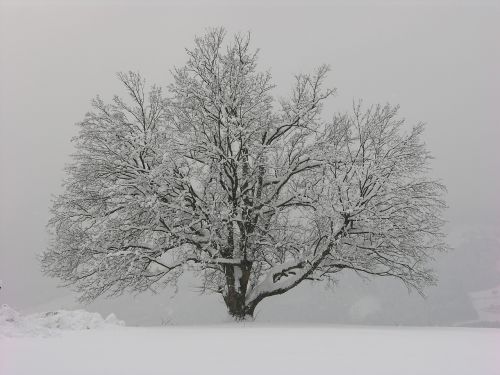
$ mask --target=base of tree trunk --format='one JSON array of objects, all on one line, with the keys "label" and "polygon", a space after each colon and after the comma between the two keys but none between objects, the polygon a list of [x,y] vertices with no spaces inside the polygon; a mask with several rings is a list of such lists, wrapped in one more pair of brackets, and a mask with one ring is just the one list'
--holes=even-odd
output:
[{"label": "base of tree trunk", "polygon": [[237,314],[229,312],[229,314],[234,321],[239,322],[245,322],[254,321],[255,317],[251,314]]}]

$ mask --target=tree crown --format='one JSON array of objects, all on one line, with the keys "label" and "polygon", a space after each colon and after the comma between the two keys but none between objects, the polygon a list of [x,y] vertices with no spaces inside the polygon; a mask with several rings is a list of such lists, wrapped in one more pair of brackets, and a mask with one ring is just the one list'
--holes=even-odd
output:
[{"label": "tree crown", "polygon": [[430,157],[421,139],[424,126],[418,123],[406,132],[397,106],[377,105],[363,109],[361,103],[354,104],[352,113],[336,114],[329,122],[321,117],[322,104],[335,91],[323,88],[328,66],[321,66],[312,74],[297,74],[290,98],[275,101],[272,92],[271,74],[257,70],[257,52],[250,49],[250,36],[238,34],[227,44],[224,29],[213,29],[197,39],[184,67],[175,69],[167,97],[154,85],[147,95],[145,81],[137,72],[117,75],[129,94],[129,102],[117,97],[107,105],[98,96],[92,103],[93,109],[79,125],[80,131],[75,140],[76,152],[67,170],[64,193],[55,200],[50,225],[54,233],[54,242],[41,258],[45,271],[75,285],[85,299],[92,299],[102,294],[116,294],[128,289],[139,291],[175,281],[184,270],[191,269],[200,274],[204,289],[221,293],[230,309],[242,308],[248,315],[263,298],[283,293],[305,280],[327,279],[344,269],[380,276],[393,276],[419,291],[435,279],[426,264],[434,251],[444,249],[441,213],[444,207],[443,185],[427,177]]}]

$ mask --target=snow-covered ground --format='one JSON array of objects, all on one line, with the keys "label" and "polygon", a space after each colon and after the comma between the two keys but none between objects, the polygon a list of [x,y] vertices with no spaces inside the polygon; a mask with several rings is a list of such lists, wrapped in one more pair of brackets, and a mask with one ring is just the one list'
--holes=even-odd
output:
[{"label": "snow-covered ground", "polygon": [[380,328],[318,325],[314,326],[269,326],[252,323],[197,327],[125,327],[115,326],[111,328],[76,331],[62,331],[59,335],[48,337],[5,337],[0,340],[0,375],[88,375],[103,374],[107,375],[190,374],[252,374],[339,374],[392,374],[487,375],[500,374],[500,329],[476,328]]}]

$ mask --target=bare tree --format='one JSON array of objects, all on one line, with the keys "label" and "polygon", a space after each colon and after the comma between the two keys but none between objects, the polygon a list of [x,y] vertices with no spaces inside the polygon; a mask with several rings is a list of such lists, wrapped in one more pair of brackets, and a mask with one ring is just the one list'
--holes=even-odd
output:
[{"label": "bare tree", "polygon": [[87,114],[75,139],[76,150],[65,184],[65,192],[55,200],[50,225],[54,233],[52,244],[42,256],[43,268],[47,273],[75,286],[84,299],[92,299],[102,294],[115,295],[127,290],[141,291],[175,282],[185,269],[199,273],[203,290],[222,294],[230,314],[238,319],[253,315],[256,305],[265,298],[284,293],[306,280],[325,280],[346,269],[369,275],[396,277],[418,291],[435,280],[427,264],[433,253],[445,248],[441,231],[444,186],[427,177],[430,156],[420,138],[424,128],[422,123],[405,130],[404,121],[398,117],[398,107],[376,105],[365,109],[357,102],[351,114],[337,114],[328,122],[321,118],[322,104],[334,91],[322,88],[329,67],[321,66],[312,74],[297,75],[290,98],[276,101],[271,94],[273,88],[270,73],[257,71],[257,53],[249,48],[250,35],[237,35],[227,44],[224,29],[213,29],[197,39],[185,66],[174,71],[167,99],[156,86],[146,96],[144,80],[136,73],[118,74],[131,99],[132,105],[117,97],[108,105],[98,98],[93,101],[94,111]]}]

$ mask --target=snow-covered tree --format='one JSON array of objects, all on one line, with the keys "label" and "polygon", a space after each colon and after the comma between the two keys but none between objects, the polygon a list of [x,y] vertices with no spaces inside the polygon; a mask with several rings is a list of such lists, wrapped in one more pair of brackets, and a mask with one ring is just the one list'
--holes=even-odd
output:
[{"label": "snow-covered tree", "polygon": [[421,139],[424,126],[420,124],[407,128],[398,115],[398,107],[375,105],[363,109],[361,104],[354,104],[352,113],[338,114],[328,121],[321,117],[323,103],[334,91],[323,88],[328,67],[322,65],[312,74],[297,74],[289,99],[274,100],[270,73],[257,71],[257,53],[249,48],[250,35],[237,35],[226,44],[224,29],[213,29],[196,39],[185,66],[174,70],[173,79],[165,97],[156,85],[146,94],[145,82],[138,73],[118,74],[130,97],[128,102],[116,96],[110,105],[98,98],[93,101],[93,111],[87,114],[75,139],[76,152],[67,170],[64,193],[55,200],[50,223],[54,239],[42,257],[42,266],[47,273],[75,286],[85,300],[129,291],[142,291],[174,283],[185,270],[196,271],[203,290],[221,294],[231,315],[239,319],[253,315],[255,308],[263,299],[284,293],[307,280],[331,280],[341,270],[353,270],[363,274],[395,277],[418,291],[435,280],[427,264],[434,252],[444,248],[442,232],[443,186],[427,176],[430,156]]}]

